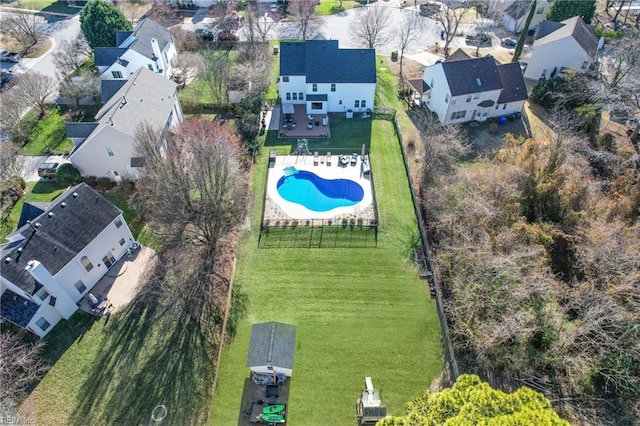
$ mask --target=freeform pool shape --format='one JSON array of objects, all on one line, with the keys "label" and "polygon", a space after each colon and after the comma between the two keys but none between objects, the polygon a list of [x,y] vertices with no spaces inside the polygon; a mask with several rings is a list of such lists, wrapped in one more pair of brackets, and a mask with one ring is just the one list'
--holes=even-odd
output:
[{"label": "freeform pool shape", "polygon": [[364,190],[358,183],[348,179],[324,179],[311,172],[301,170],[289,176],[282,176],[277,183],[277,191],[285,200],[302,205],[310,210],[320,212],[325,212],[338,207],[349,206],[355,205],[363,199],[364,195]]}]

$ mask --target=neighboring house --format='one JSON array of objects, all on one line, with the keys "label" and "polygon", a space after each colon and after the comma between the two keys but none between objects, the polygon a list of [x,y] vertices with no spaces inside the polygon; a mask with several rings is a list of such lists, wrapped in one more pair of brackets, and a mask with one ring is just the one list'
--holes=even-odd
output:
[{"label": "neighboring house", "polygon": [[290,378],[292,374],[296,343],[296,327],[292,325],[276,322],[253,324],[246,365],[250,368],[253,373],[260,374],[268,374],[281,373]]},{"label": "neighboring house", "polygon": [[142,66],[167,78],[171,78],[172,74],[171,61],[177,54],[173,39],[168,29],[148,18],[143,18],[137,25],[133,31],[117,31],[115,35],[116,39],[116,47],[95,47],[94,52],[94,62],[99,71],[101,80],[126,80]]},{"label": "neighboring house", "polygon": [[[489,13],[501,19],[503,25],[512,32],[516,33],[520,33],[524,28],[527,16],[533,0],[490,0],[488,4],[488,9]],[[528,30],[533,30],[547,15],[554,0],[538,0],[536,3],[536,9]]]},{"label": "neighboring house", "polygon": [[580,16],[576,16],[561,22],[543,21],[538,27],[530,56],[521,58],[521,62],[526,66],[524,73],[525,78],[536,80],[550,77],[554,69],[561,74],[566,69],[571,69],[577,72],[586,72],[597,59],[600,42],[592,26],[586,24]]},{"label": "neighboring house", "polygon": [[280,42],[280,75],[278,84],[279,94],[283,104],[297,105],[306,105],[307,114],[326,114],[330,112],[361,111],[373,108],[376,85],[375,49],[339,49],[337,40],[308,40],[301,42]]},{"label": "neighboring house", "polygon": [[423,80],[426,85],[426,91],[421,94],[427,108],[437,114],[441,123],[445,124],[460,123],[474,120],[483,121],[491,117],[506,116],[520,111],[528,96],[519,63],[498,64],[493,57],[472,58],[460,50],[452,55],[446,60],[425,68],[423,75]]},{"label": "neighboring house", "polygon": [[119,184],[123,179],[133,181],[138,179],[136,168],[142,166],[140,159],[136,157],[136,146],[135,133],[141,125],[146,124],[155,129],[161,130],[163,136],[168,129],[183,121],[183,114],[177,94],[177,84],[145,68],[140,68],[108,101],[98,112],[93,123],[67,123],[67,135],[76,145],[68,158],[83,176],[107,177]]},{"label": "neighboring house", "polygon": [[0,317],[43,338],[62,319],[68,319],[78,308],[78,303],[126,252],[135,241],[120,210],[87,185],[83,183],[69,189],[58,197],[43,210],[38,207],[26,214],[25,224],[6,238],[9,242],[0,246],[3,262],[0,271]]}]

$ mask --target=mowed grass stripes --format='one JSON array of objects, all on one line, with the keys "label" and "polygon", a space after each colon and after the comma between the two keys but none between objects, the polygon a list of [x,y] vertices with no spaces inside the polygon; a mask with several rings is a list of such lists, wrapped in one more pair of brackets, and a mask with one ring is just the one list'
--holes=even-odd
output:
[{"label": "mowed grass stripes", "polygon": [[[428,386],[441,372],[440,330],[435,305],[430,299],[427,284],[419,279],[409,256],[418,233],[398,142],[391,122],[375,120],[372,129],[371,156],[380,223],[377,248],[258,248],[259,207],[253,212],[252,231],[244,237],[238,260],[235,282],[249,297],[249,316],[241,323],[234,341],[225,348],[219,371],[219,382],[209,423],[216,425],[236,425],[240,414],[243,382],[250,372],[245,365],[252,324],[256,322],[279,321],[297,325],[297,341],[288,412],[288,423],[294,425],[354,425],[356,420],[355,401],[363,389],[365,376],[372,376],[375,387],[382,390],[383,401],[391,414],[402,412],[405,403]],[[265,157],[257,166],[254,185],[255,205],[261,207],[266,163]]]}]

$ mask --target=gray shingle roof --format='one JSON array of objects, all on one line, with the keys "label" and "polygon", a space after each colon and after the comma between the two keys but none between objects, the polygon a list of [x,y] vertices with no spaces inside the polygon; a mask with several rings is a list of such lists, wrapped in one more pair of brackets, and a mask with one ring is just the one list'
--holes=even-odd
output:
[{"label": "gray shingle roof", "polygon": [[503,89],[499,96],[498,103],[505,103],[529,99],[528,98],[527,91],[519,62],[503,64],[497,65],[498,72],[503,85]]},{"label": "gray shingle roof", "polygon": [[[129,48],[148,58],[152,58],[154,54],[150,40],[155,39],[158,43],[161,52],[171,40],[171,35],[168,29],[148,18],[143,18],[137,25],[127,39],[134,36],[136,40]],[[119,45],[126,44],[126,40]]]},{"label": "gray shingle roof", "polygon": [[95,66],[110,66],[115,63],[118,58],[124,54],[127,50],[126,48],[112,47],[95,47],[94,50],[94,62]]},{"label": "gray shingle roof", "polygon": [[450,62],[446,61],[441,64],[445,73],[452,96],[476,93],[500,89],[503,88],[494,58],[490,56],[485,57],[453,61]]},{"label": "gray shingle roof", "polygon": [[[593,58],[597,52],[598,44],[598,39],[594,33],[594,28],[586,24],[580,16],[576,16],[560,22],[560,25],[554,30],[545,34],[544,36],[538,36],[533,45],[534,49],[538,46],[552,42],[568,37],[573,37],[576,41],[589,56]],[[555,26],[551,24],[545,24],[543,20],[544,28],[545,33]]]},{"label": "gray shingle roof", "polygon": [[50,203],[33,202],[25,202],[23,205],[17,227],[18,229],[27,224],[27,221],[34,220],[38,216],[45,212],[49,208]]},{"label": "gray shingle roof", "polygon": [[446,58],[444,62],[450,62],[462,60],[471,59],[472,57],[463,50],[459,48]]},{"label": "gray shingle roof", "polygon": [[538,39],[542,38],[555,31],[563,27],[565,25],[561,23],[553,21],[543,20],[538,26],[535,30],[534,39]]},{"label": "gray shingle roof", "polygon": [[[25,238],[17,244],[8,244],[1,247],[3,263],[0,272],[2,276],[31,295],[36,287],[35,281],[25,269],[28,261],[35,260],[41,262],[47,269],[54,276],[76,256],[123,212],[86,184],[82,183],[69,189],[54,200],[47,211],[34,219],[31,224],[40,223],[36,231],[28,224],[18,229],[10,237],[21,235]],[[11,258],[10,263],[5,263],[5,258]]]},{"label": "gray shingle roof", "polygon": [[406,81],[421,95],[425,92],[429,90],[430,88],[423,79],[412,79]]},{"label": "gray shingle roof", "polygon": [[134,135],[138,126],[145,121],[154,128],[164,129],[165,125],[177,98],[176,83],[157,74],[144,67],[140,67],[97,113],[94,119],[99,123],[99,127],[108,125],[112,126],[129,135]]},{"label": "gray shingle roof", "polygon": [[98,125],[98,123],[86,122],[67,122],[66,125],[66,134],[68,138],[87,138],[95,129]]},{"label": "gray shingle roof", "polygon": [[246,365],[249,367],[269,365],[278,368],[278,367],[292,369],[294,360],[296,335],[296,327],[292,325],[276,322],[268,322],[253,325]]},{"label": "gray shingle roof", "polygon": [[284,76],[305,75],[307,83],[376,83],[375,49],[340,49],[337,40],[308,40],[301,42],[280,42],[280,74]]},{"label": "gray shingle roof", "polygon": [[511,17],[515,20],[518,20],[524,17],[527,12],[528,12],[532,2],[532,0],[516,0],[510,5],[505,9],[505,14]]},{"label": "gray shingle roof", "polygon": [[31,320],[38,309],[39,306],[35,303],[8,289],[2,294],[0,301],[0,310],[2,318],[3,318],[21,327],[25,328]]},{"label": "gray shingle roof", "polygon": [[107,103],[113,96],[114,94],[118,92],[126,82],[126,80],[101,80],[101,100],[103,104]]}]

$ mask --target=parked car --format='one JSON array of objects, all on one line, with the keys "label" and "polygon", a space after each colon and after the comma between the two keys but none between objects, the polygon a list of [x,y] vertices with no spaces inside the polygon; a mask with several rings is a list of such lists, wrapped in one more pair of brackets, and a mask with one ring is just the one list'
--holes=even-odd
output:
[{"label": "parked car", "polygon": [[479,45],[482,46],[486,45],[491,46],[492,44],[492,40],[490,35],[488,34],[484,34],[480,33],[482,34],[468,34],[466,37],[466,43],[470,45],[477,46]]},{"label": "parked car", "polygon": [[20,55],[18,53],[12,52],[2,49],[0,49],[0,60],[4,62],[18,63],[19,59],[20,59]]},{"label": "parked car", "polygon": [[215,36],[213,32],[210,29],[206,28],[197,28],[195,31],[196,36],[203,40],[210,41],[211,41],[215,40]]},{"label": "parked car", "polygon": [[56,171],[60,163],[54,162],[46,162],[41,164],[38,168],[38,175],[46,180],[55,179]]},{"label": "parked car", "polygon": [[222,31],[218,33],[218,41],[238,41],[239,39],[238,35],[234,33],[225,31]]},{"label": "parked car", "polygon": [[431,16],[436,14],[441,11],[441,7],[440,3],[431,2],[431,3],[422,4],[418,7],[420,8],[419,14],[422,16]]},{"label": "parked car", "polygon": [[12,80],[14,76],[10,73],[12,72],[6,70],[2,70],[1,72],[0,85],[0,90],[4,89],[7,84]]},{"label": "parked car", "polygon": [[502,38],[501,40],[501,44],[506,47],[516,47],[518,42],[517,39],[511,38]]}]

